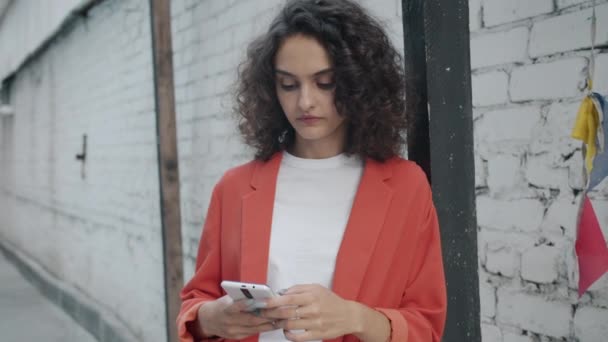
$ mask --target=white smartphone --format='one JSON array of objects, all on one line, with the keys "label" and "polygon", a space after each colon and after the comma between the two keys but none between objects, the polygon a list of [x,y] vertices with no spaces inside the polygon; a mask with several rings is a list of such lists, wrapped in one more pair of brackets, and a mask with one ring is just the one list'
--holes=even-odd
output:
[{"label": "white smartphone", "polygon": [[226,280],[221,282],[221,286],[231,298],[235,301],[247,299],[253,299],[257,301],[252,307],[250,311],[254,311],[261,308],[260,303],[262,303],[264,299],[275,297],[275,295],[271,288],[264,284],[259,284],[229,281]]}]

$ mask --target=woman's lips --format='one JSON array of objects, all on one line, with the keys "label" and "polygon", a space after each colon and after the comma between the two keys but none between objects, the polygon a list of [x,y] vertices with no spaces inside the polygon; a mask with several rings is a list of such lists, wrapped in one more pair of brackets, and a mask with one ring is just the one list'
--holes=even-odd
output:
[{"label": "woman's lips", "polygon": [[308,125],[312,125],[316,123],[322,119],[323,118],[312,116],[304,116],[297,119],[297,120],[303,123]]}]

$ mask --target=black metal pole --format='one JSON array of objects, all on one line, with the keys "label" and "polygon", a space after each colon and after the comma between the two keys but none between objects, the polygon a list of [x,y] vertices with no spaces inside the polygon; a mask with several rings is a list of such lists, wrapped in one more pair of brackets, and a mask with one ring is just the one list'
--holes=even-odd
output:
[{"label": "black metal pole", "polygon": [[423,1],[419,0],[412,1],[402,0],[404,34],[404,63],[406,79],[406,87],[407,119],[409,123],[407,137],[408,159],[415,161],[425,172],[431,182],[430,157],[429,124],[427,101],[427,86],[425,42]]},{"label": "black metal pole", "polygon": [[[405,47],[415,50],[405,52],[406,71],[410,70],[415,77],[408,89],[408,99],[424,93],[429,102],[416,104],[414,132],[413,159],[423,165],[429,157],[434,200],[438,213],[441,229],[443,253],[448,293],[448,314],[443,342],[481,341],[479,303],[477,232],[475,204],[472,106],[471,99],[469,34],[468,23],[468,0],[402,0],[403,8]],[[424,29],[421,33],[418,21],[423,17]],[[423,125],[425,118],[429,119],[428,132]],[[423,68],[427,79],[419,80]],[[427,136],[430,148],[422,146]],[[426,46],[424,52],[419,50],[421,45]],[[419,44],[418,39],[424,40],[424,44]]]}]

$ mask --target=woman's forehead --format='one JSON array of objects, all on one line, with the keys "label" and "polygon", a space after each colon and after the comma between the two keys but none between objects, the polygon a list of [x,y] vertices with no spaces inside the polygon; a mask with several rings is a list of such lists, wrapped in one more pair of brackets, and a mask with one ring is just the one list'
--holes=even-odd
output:
[{"label": "woman's forehead", "polygon": [[275,59],[275,68],[277,72],[282,71],[283,74],[291,76],[306,77],[315,76],[321,73],[326,73],[332,66],[330,57],[326,50],[316,39],[302,35],[297,35],[288,38],[282,43],[277,52]]}]

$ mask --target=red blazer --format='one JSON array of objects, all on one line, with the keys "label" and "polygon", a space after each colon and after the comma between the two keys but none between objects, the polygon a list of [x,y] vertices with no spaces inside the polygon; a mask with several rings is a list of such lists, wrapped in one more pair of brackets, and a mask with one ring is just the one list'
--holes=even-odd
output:
[{"label": "red blazer", "polygon": [[[337,257],[332,290],[344,299],[358,301],[385,314],[392,324],[391,342],[439,342],[443,332],[446,314],[446,293],[438,224],[430,188],[424,174],[415,163],[398,158],[393,158],[383,163],[367,160]],[[192,337],[186,328],[186,322],[196,320],[199,306],[225,295],[219,284],[224,279],[256,283],[266,283],[270,234],[277,175],[283,153],[277,153],[267,162],[253,161],[228,171],[214,188],[199,247],[194,276],[181,291],[182,305],[177,321],[180,341],[193,341]],[[353,342],[358,340],[352,334],[331,341]],[[258,336],[242,340],[248,342],[258,342]]]}]

